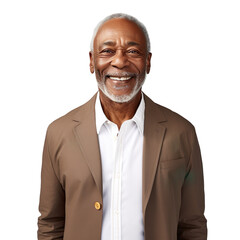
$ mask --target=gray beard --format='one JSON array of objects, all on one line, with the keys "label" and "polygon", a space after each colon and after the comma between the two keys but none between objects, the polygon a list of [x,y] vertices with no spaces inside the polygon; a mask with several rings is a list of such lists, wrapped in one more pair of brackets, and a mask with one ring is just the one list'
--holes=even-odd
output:
[{"label": "gray beard", "polygon": [[142,87],[145,81],[146,77],[146,72],[143,79],[144,80],[138,79],[141,77],[137,76],[136,81],[136,83],[133,90],[130,94],[126,95],[117,96],[108,92],[107,87],[106,89],[105,81],[103,80],[99,82],[100,81],[97,81],[99,89],[103,92],[105,96],[106,96],[113,101],[119,103],[123,103],[128,102],[134,98],[140,90]]}]

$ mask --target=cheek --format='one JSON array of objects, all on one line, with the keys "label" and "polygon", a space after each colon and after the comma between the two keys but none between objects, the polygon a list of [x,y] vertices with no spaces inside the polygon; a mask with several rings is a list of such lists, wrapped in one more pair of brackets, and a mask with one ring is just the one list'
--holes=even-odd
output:
[{"label": "cheek", "polygon": [[135,61],[131,61],[132,66],[134,66],[134,67],[140,74],[144,72],[145,74],[146,68],[146,61],[144,61],[141,59],[138,60],[137,58]]},{"label": "cheek", "polygon": [[95,64],[95,68],[99,70],[101,72],[105,69],[110,65],[110,61],[106,59],[101,58],[97,58],[94,63]]},{"label": "cheek", "polygon": [[96,63],[95,64],[95,75],[97,80],[100,81],[102,80],[103,72],[106,67],[105,66],[105,65],[99,62],[98,62]]}]

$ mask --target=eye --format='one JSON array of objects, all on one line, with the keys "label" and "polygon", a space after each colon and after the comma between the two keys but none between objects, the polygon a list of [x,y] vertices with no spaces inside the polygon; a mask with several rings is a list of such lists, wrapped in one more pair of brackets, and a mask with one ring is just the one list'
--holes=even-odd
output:
[{"label": "eye", "polygon": [[106,54],[110,54],[114,53],[114,50],[110,49],[103,49],[100,53]]},{"label": "eye", "polygon": [[127,52],[132,53],[137,53],[137,51],[135,50],[130,50]]},{"label": "eye", "polygon": [[135,55],[140,55],[140,52],[138,50],[134,49],[131,49],[127,51],[128,54]]}]

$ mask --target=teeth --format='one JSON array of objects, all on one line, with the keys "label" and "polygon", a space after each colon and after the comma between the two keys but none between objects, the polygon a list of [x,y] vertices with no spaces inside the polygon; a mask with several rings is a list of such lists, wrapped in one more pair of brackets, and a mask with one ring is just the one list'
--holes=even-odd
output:
[{"label": "teeth", "polygon": [[131,77],[110,77],[112,76],[108,77],[112,80],[123,81],[129,80]]}]

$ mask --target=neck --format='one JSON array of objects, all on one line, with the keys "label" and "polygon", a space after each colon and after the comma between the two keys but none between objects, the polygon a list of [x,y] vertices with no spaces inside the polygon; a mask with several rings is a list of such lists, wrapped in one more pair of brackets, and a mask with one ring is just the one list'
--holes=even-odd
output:
[{"label": "neck", "polygon": [[117,124],[119,130],[124,121],[131,119],[134,116],[137,109],[140,103],[142,97],[141,90],[137,93],[135,97],[128,102],[120,103],[115,102],[110,99],[103,94],[101,90],[99,90],[101,104],[104,112],[107,118],[114,123]]}]

